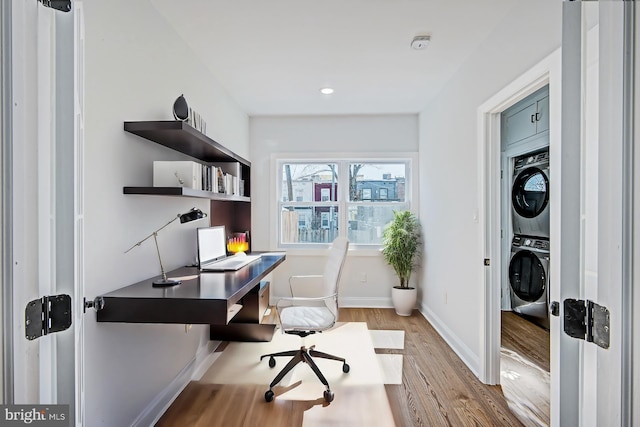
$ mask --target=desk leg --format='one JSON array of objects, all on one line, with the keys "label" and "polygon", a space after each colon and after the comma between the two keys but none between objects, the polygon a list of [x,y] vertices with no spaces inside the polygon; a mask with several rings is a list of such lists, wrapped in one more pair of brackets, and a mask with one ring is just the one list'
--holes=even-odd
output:
[{"label": "desk leg", "polygon": [[276,324],[263,324],[262,320],[269,303],[269,282],[263,281],[252,290],[241,300],[242,308],[227,325],[210,325],[210,340],[231,341],[265,342],[271,340],[275,330]]}]

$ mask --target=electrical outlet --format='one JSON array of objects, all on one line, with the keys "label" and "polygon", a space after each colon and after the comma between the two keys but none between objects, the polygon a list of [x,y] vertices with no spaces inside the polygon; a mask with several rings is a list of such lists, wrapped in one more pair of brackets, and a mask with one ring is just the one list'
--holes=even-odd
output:
[{"label": "electrical outlet", "polygon": [[366,273],[362,272],[360,278],[360,282],[364,283],[367,282],[367,277]]},{"label": "electrical outlet", "polygon": [[193,325],[191,324],[186,324],[184,325],[185,327],[185,333],[188,333],[191,329]]}]

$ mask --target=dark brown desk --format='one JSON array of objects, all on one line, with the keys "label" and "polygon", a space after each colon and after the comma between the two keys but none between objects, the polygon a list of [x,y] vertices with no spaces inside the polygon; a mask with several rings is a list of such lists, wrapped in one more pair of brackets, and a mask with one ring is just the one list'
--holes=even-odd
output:
[{"label": "dark brown desk", "polygon": [[152,286],[152,282],[160,276],[151,278],[111,292],[100,297],[104,303],[102,308],[97,311],[97,322],[205,324],[211,325],[211,338],[230,340],[237,336],[237,340],[265,340],[269,329],[273,335],[274,325],[260,325],[262,314],[257,309],[263,306],[258,299],[265,297],[265,284],[260,281],[286,259],[285,253],[266,253],[257,261],[235,272],[201,272],[195,267],[184,267],[168,272],[167,277],[182,279],[182,284],[171,287],[161,288]]}]

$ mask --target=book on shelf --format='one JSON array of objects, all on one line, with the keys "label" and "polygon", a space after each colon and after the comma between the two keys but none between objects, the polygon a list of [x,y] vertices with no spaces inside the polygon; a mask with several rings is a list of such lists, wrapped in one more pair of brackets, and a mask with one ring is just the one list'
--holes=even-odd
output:
[{"label": "book on shelf", "polygon": [[240,196],[245,196],[245,182],[240,175],[242,170],[235,164],[204,164],[192,161],[153,161],[153,187],[179,187],[188,188],[221,194]]},{"label": "book on shelf", "polygon": [[215,166],[216,172],[217,180],[217,184],[216,191],[214,192],[221,193],[225,193],[225,180],[224,175],[221,169],[216,167]]},{"label": "book on shelf", "polygon": [[222,183],[222,187],[218,189],[218,192],[223,194],[239,196],[245,194],[242,165],[238,162],[220,162],[213,165],[218,168],[220,172],[219,176],[221,177],[220,182]]},{"label": "book on shelf", "polygon": [[232,176],[233,186],[233,194],[235,195],[239,195],[239,180],[237,176]]},{"label": "book on shelf", "polygon": [[232,181],[233,176],[229,173],[225,173],[224,175],[225,179],[225,194],[230,195],[234,194],[233,193],[233,179]]}]

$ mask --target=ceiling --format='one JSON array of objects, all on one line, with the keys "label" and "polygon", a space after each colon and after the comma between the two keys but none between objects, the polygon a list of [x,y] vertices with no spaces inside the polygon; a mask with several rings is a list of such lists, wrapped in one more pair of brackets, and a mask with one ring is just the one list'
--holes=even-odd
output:
[{"label": "ceiling", "polygon": [[[150,0],[155,7],[201,59],[246,113],[251,116],[276,115],[394,114],[420,112],[493,29],[520,0],[286,0]],[[414,50],[409,46],[416,35],[431,35],[431,40],[425,50]],[[336,90],[333,95],[321,95],[319,89],[329,85]]]}]

